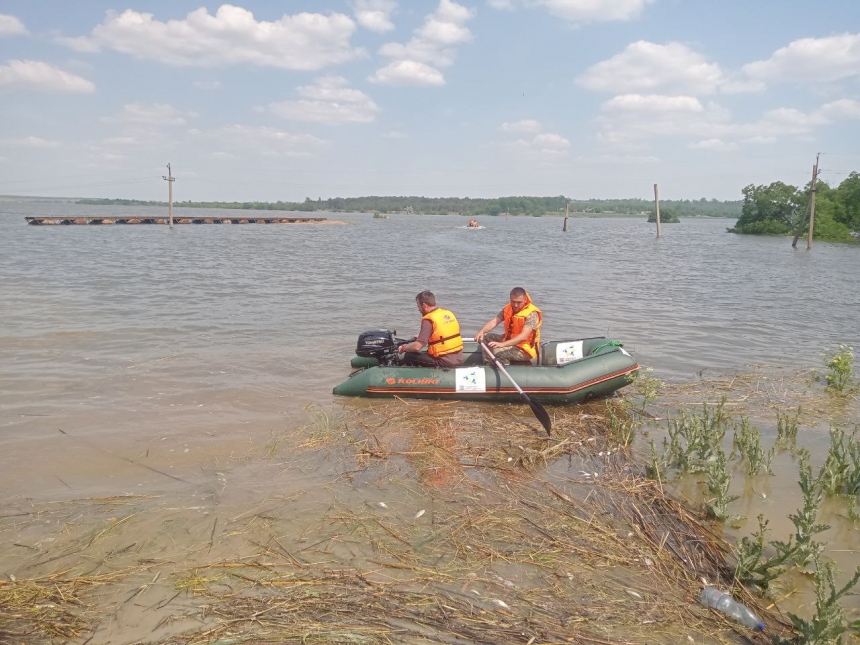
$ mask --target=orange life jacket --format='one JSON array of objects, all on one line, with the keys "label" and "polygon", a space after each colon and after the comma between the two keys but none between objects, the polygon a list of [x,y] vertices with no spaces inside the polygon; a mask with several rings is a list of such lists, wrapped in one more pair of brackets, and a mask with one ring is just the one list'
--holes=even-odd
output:
[{"label": "orange life jacket", "polygon": [[436,308],[425,315],[422,319],[430,321],[433,329],[429,339],[427,353],[434,358],[454,353],[462,350],[463,345],[460,333],[460,326],[452,311]]},{"label": "orange life jacket", "polygon": [[508,340],[520,334],[524,328],[526,318],[532,313],[537,313],[538,321],[538,325],[528,338],[516,345],[533,358],[537,357],[537,352],[540,340],[540,327],[542,323],[542,313],[531,301],[530,296],[526,293],[526,305],[518,312],[514,314],[512,306],[509,302],[503,309],[505,334],[504,340]]}]

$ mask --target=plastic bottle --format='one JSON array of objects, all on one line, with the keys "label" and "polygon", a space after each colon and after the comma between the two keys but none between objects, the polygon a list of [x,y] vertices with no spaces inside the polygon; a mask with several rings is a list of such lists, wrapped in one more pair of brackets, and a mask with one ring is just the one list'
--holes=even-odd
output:
[{"label": "plastic bottle", "polygon": [[712,586],[708,586],[702,590],[700,597],[701,603],[709,607],[714,608],[724,613],[745,626],[758,631],[764,630],[765,624],[748,608],[744,605],[738,602],[728,593],[722,591]]}]

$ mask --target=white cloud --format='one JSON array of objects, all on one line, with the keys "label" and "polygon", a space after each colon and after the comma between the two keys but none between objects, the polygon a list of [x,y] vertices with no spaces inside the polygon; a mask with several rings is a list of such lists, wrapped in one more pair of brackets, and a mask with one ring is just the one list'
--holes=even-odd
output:
[{"label": "white cloud", "polygon": [[352,3],[353,9],[356,19],[361,26],[369,30],[376,32],[386,32],[394,29],[395,27],[390,18],[391,14],[397,6],[396,0],[354,0]]},{"label": "white cloud", "polygon": [[222,83],[219,81],[193,81],[193,87],[204,90],[220,90],[222,87]]},{"label": "white cloud", "polygon": [[690,96],[674,96],[629,94],[616,96],[603,104],[603,108],[609,110],[618,110],[660,112],[704,112],[705,109],[699,100]]},{"label": "white cloud", "polygon": [[119,137],[113,137],[105,139],[101,142],[102,145],[109,146],[125,147],[137,145],[140,142],[137,138],[129,136],[121,136]]},{"label": "white cloud", "polygon": [[410,60],[395,62],[377,70],[374,75],[368,78],[371,83],[398,85],[419,85],[436,86],[445,84],[444,75],[438,70],[426,64]]},{"label": "white cloud", "polygon": [[16,60],[11,60],[8,65],[0,65],[0,86],[20,87],[45,91],[80,93],[89,93],[95,91],[95,84],[79,76],[71,74],[42,61]]},{"label": "white cloud", "polygon": [[731,123],[730,115],[723,107],[713,102],[703,105],[697,98],[687,96],[645,95],[623,95],[604,103],[601,116],[596,120],[600,130],[597,135],[598,140],[611,144],[640,144],[656,138],[674,136],[689,137],[697,140],[717,138],[724,133],[726,125]]},{"label": "white cloud", "polygon": [[575,80],[579,85],[589,90],[616,92],[652,91],[659,88],[695,93],[712,93],[726,80],[718,64],[707,62],[703,57],[682,43],[674,42],[662,45],[644,41],[637,41],[629,45],[622,53],[592,66]]},{"label": "white cloud", "polygon": [[383,138],[396,139],[405,139],[409,136],[402,132],[394,130],[389,131],[382,134]]},{"label": "white cloud", "polygon": [[171,126],[184,125],[186,120],[177,109],[168,104],[159,104],[131,103],[125,105],[121,114],[113,117],[106,117],[106,121],[115,121],[133,124],[140,124],[162,126]]},{"label": "white cloud", "polygon": [[560,135],[552,133],[542,133],[530,138],[523,138],[510,142],[501,143],[502,147],[512,150],[516,155],[533,158],[537,157],[558,156],[562,156],[566,155],[570,146],[570,142],[565,138]]},{"label": "white cloud", "polygon": [[22,22],[15,16],[4,14],[0,14],[0,37],[6,36],[23,35],[28,33],[28,31]]},{"label": "white cloud", "polygon": [[268,104],[267,109],[278,116],[289,119],[333,124],[351,122],[373,122],[379,109],[370,97],[358,90],[346,87],[348,81],[341,77],[331,76],[318,78],[315,84],[296,88],[302,99]]},{"label": "white cloud", "polygon": [[793,82],[827,82],[860,75],[860,34],[844,34],[823,38],[806,38],[793,41],[787,46],[779,49],[768,59],[747,64],[741,69],[751,79],[766,83]]},{"label": "white cloud", "polygon": [[737,145],[734,143],[728,143],[716,138],[703,140],[690,144],[690,148],[695,149],[721,151],[727,151],[736,149]]},{"label": "white cloud", "polygon": [[187,14],[186,19],[163,22],[154,19],[153,15],[128,9],[120,14],[109,12],[103,23],[95,27],[88,38],[61,39],[65,44],[80,51],[97,51],[104,48],[111,49],[145,60],[152,60],[169,65],[206,67],[228,64],[242,64],[298,70],[313,70],[351,60],[364,54],[364,50],[351,47],[349,40],[356,29],[356,23],[348,16],[338,13],[326,15],[307,13],[287,15],[273,22],[257,21],[251,11],[224,3],[213,16],[203,7]]},{"label": "white cloud", "polygon": [[515,122],[505,122],[498,128],[502,131],[516,134],[535,135],[531,137],[525,137],[499,144],[501,147],[513,150],[518,154],[533,157],[544,157],[548,155],[560,156],[567,154],[570,144],[568,140],[559,134],[542,132],[542,125],[537,120],[526,119]]},{"label": "white cloud", "polygon": [[756,120],[742,123],[734,122],[728,110],[713,102],[703,105],[696,98],[685,96],[653,96],[628,95],[614,98],[604,103],[601,116],[597,120],[599,130],[597,139],[608,144],[643,145],[651,140],[668,137],[686,138],[688,146],[695,149],[729,150],[741,143],[771,143],[786,137],[807,137],[817,129],[845,120],[860,119],[860,101],[843,99],[831,102],[809,111],[784,107],[766,111]]},{"label": "white cloud", "polygon": [[626,164],[637,165],[659,163],[660,158],[650,155],[628,155],[602,154],[598,155],[580,156],[572,158],[572,161],[579,163],[585,163],[589,165],[601,164],[612,165]]},{"label": "white cloud", "polygon": [[452,66],[456,56],[456,46],[472,41],[472,34],[465,24],[476,14],[473,10],[449,0],[441,0],[435,11],[426,17],[422,26],[416,29],[412,38],[406,43],[387,43],[380,48],[379,54],[393,60],[391,64],[379,69],[369,80],[376,83],[405,84],[444,85],[444,77],[437,67]]},{"label": "white cloud", "polygon": [[7,139],[4,143],[8,145],[29,148],[39,148],[41,149],[58,148],[63,145],[60,141],[49,140],[31,135],[25,137],[14,139]]},{"label": "white cloud", "polygon": [[326,141],[307,134],[295,134],[269,127],[263,127],[239,125],[231,125],[209,132],[195,132],[198,136],[216,141],[222,146],[226,144],[239,148],[251,150],[256,153],[275,156],[309,156],[317,153],[328,145]]},{"label": "white cloud", "polygon": [[541,124],[537,121],[528,119],[526,120],[522,120],[510,123],[506,122],[501,125],[500,129],[505,132],[537,133],[541,131]]},{"label": "white cloud", "polygon": [[647,5],[655,0],[517,0],[488,0],[488,5],[493,8],[507,10],[511,9],[518,3],[527,6],[535,5],[544,7],[549,13],[574,22],[589,22],[623,20],[627,20],[638,17]]},{"label": "white cloud", "polygon": [[744,138],[741,141],[745,143],[760,144],[766,144],[773,143],[778,140],[776,137],[770,136],[755,135],[750,137]]},{"label": "white cloud", "polygon": [[860,101],[848,99],[842,99],[823,105],[819,110],[820,114],[829,120],[850,119],[860,119]]}]

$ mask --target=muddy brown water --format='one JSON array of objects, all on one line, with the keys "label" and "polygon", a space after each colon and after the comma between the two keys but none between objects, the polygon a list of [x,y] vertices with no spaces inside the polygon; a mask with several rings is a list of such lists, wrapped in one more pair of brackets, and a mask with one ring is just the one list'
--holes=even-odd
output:
[{"label": "muddy brown water", "polygon": [[[821,367],[824,348],[860,344],[858,248],[817,242],[812,252],[791,249],[789,240],[725,234],[732,221],[687,219],[665,228],[662,240],[642,219],[573,219],[564,235],[558,218],[479,218],[481,231],[462,230],[465,220],[458,216],[328,215],[350,225],[334,227],[289,226],[77,227],[31,227],[23,222],[26,215],[120,215],[123,207],[2,203],[0,215],[0,490],[4,507],[118,496],[157,495],[159,507],[201,518],[196,530],[205,537],[213,499],[233,518],[271,495],[302,494],[301,518],[328,499],[318,485],[337,474],[322,461],[303,469],[278,469],[260,458],[273,438],[307,421],[307,405],[359,409],[374,402],[333,400],[330,388],[345,377],[358,332],[383,326],[411,336],[418,328],[412,296],[427,287],[459,316],[465,335],[476,330],[501,307],[511,286],[524,285],[545,314],[544,338],[553,339],[605,335],[618,340],[658,377],[676,383],[745,372],[762,363],[773,376]],[[773,539],[786,539],[791,526],[786,515],[799,506],[796,466],[789,455],[775,460],[775,476],[735,483],[742,495],[737,512],[751,518],[762,511],[770,518]],[[842,517],[845,508],[830,503],[822,519],[835,526],[826,536],[829,554],[845,572],[860,563],[855,527]],[[815,466],[827,455],[827,423],[820,420],[803,432]],[[51,537],[57,525],[31,526],[16,539],[31,546]],[[13,571],[24,548],[5,545],[0,551],[0,572]],[[726,531],[732,539],[755,528],[754,519]],[[763,418],[759,423],[769,445],[776,421]],[[857,428],[857,413],[851,409],[838,422]],[[695,485],[680,490],[694,499]],[[854,596],[845,605],[860,607]]]}]

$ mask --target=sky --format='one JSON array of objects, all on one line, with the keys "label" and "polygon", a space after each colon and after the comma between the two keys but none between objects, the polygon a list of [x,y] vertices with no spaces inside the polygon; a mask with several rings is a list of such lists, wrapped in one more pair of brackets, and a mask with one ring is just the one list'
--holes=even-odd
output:
[{"label": "sky", "polygon": [[817,152],[821,154],[821,179],[835,186],[860,165],[860,1],[743,0],[236,0],[236,5],[182,0],[135,2],[124,0],[0,0],[0,195],[81,196],[167,200],[167,164],[171,164],[175,200],[272,201],[379,195],[411,195],[431,197],[566,196],[573,199],[652,198],[655,182],[663,199],[740,199],[743,186],[781,181],[796,185],[808,183]]}]

